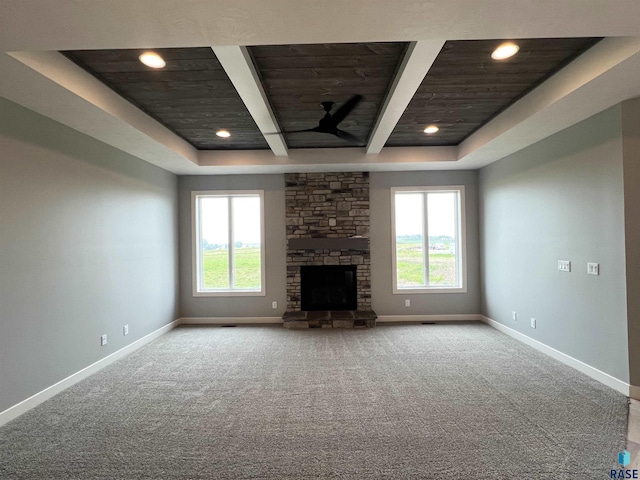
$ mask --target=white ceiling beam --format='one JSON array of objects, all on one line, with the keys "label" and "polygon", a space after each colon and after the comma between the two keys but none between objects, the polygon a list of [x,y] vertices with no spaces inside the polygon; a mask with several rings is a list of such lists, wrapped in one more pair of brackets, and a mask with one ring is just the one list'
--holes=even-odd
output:
[{"label": "white ceiling beam", "polygon": [[288,156],[286,144],[282,135],[267,135],[265,134],[281,131],[262,85],[259,77],[247,48],[242,46],[221,46],[212,48],[227,74],[271,149],[276,156]]},{"label": "white ceiling beam", "polygon": [[381,151],[399,120],[436,58],[445,42],[441,40],[435,41],[426,41],[412,42],[408,47],[378,117],[366,149],[367,154],[377,154]]},{"label": "white ceiling beam", "polygon": [[430,169],[457,169],[458,147],[387,147],[380,154],[369,155],[359,148],[331,148],[331,155],[327,154],[327,149],[318,148],[304,149],[292,149],[288,157],[274,157],[268,150],[250,151],[200,151],[198,172],[207,174],[246,173],[268,173],[272,174],[293,172],[344,171],[413,171]]}]

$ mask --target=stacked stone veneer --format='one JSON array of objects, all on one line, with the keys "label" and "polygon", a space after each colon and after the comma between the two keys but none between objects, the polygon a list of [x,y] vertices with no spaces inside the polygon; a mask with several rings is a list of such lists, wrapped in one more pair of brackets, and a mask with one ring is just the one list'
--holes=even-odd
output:
[{"label": "stacked stone veneer", "polygon": [[346,238],[358,235],[368,237],[370,226],[369,203],[369,172],[356,172],[354,173],[308,173],[286,174],[287,282],[287,311],[297,311],[301,310],[301,296],[300,267],[306,265],[357,265],[357,298],[358,310],[371,310],[371,283],[370,254],[369,250],[356,250],[346,249],[296,250],[289,248],[289,240],[293,238]]}]

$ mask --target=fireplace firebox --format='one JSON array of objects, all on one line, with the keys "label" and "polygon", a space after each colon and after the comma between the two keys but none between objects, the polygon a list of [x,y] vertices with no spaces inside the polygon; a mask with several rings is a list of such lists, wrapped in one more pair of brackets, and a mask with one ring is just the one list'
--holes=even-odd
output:
[{"label": "fireplace firebox", "polygon": [[357,310],[357,292],[356,265],[332,265],[330,266],[302,266],[300,271],[301,275],[301,306],[303,311]]}]

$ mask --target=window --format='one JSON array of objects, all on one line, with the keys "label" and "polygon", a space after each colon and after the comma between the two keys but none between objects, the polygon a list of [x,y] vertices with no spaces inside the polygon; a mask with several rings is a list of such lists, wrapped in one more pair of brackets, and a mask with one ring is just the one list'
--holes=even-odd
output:
[{"label": "window", "polygon": [[442,187],[400,187],[391,189],[392,212],[393,270],[393,293],[435,293],[466,292],[464,208],[464,186],[444,186]]},{"label": "window", "polygon": [[194,296],[265,295],[264,268],[264,234],[263,191],[206,191],[208,192],[192,192],[194,272],[193,278]]}]

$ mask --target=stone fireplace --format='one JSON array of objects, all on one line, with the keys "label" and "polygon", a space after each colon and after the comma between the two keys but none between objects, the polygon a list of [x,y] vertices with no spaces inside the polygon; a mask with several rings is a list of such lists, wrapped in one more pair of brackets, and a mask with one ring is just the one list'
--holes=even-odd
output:
[{"label": "stone fireplace", "polygon": [[[370,224],[369,209],[369,172],[351,172],[347,173],[306,173],[286,174],[287,304],[287,311],[284,316],[286,327],[337,327],[374,326],[376,316],[371,310],[371,281],[369,244],[368,240]],[[355,297],[349,307],[323,309],[319,307],[310,310],[303,302],[301,279],[301,267],[325,266],[346,267],[355,274]],[[332,296],[326,288],[316,289],[316,296]],[[337,297],[341,293],[333,291],[333,295]]]}]

